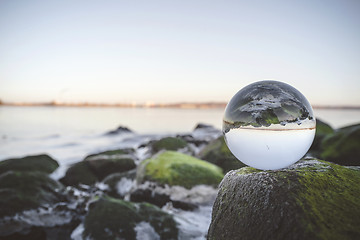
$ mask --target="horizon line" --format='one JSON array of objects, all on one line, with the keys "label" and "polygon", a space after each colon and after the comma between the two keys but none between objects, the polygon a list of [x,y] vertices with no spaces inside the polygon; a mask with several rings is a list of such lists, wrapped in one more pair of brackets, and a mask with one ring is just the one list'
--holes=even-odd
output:
[{"label": "horizon line", "polygon": [[[63,107],[108,107],[131,108],[179,108],[198,109],[202,109],[225,108],[227,104],[226,102],[207,101],[201,102],[186,102],[186,101],[170,103],[156,103],[152,102],[138,103],[132,102],[134,103],[120,103],[82,102],[60,102],[56,101],[44,102],[5,102],[0,100],[0,106],[29,106],[27,107],[36,106],[40,106]],[[345,109],[360,110],[360,105],[321,105],[315,104],[317,105],[312,105],[312,108],[317,109]]]}]

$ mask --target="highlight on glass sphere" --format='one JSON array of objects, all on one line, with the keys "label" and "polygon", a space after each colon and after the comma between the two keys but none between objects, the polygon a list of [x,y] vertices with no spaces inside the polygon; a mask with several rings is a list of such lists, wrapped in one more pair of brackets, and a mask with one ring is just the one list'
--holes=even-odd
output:
[{"label": "highlight on glass sphere", "polygon": [[247,165],[258,169],[267,170],[274,170],[286,167],[296,162],[304,156],[312,144],[315,134],[316,123],[311,105],[301,93],[293,87],[285,83],[277,81],[260,81],[251,84],[245,87],[235,94],[226,107],[223,122],[223,132],[227,146],[237,159]]}]

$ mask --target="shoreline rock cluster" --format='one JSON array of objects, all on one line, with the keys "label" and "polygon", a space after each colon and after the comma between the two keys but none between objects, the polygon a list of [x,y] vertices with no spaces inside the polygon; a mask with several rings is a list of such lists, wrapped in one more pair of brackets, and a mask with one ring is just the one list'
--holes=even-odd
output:
[{"label": "shoreline rock cluster", "polygon": [[[276,171],[261,171],[246,167],[233,156],[226,145],[220,131],[208,125],[199,124],[191,134],[170,136],[148,140],[135,148],[121,148],[93,154],[70,166],[64,176],[58,180],[49,177],[59,166],[58,162],[46,154],[0,161],[0,239],[156,239],[280,239],[329,239],[333,238],[350,239],[357,239],[360,235],[357,227],[360,223],[359,215],[360,145],[360,124],[335,130],[319,120],[315,141],[306,158],[287,168]],[[198,215],[209,213],[214,202],[211,225],[207,234],[210,217]],[[109,135],[132,131],[120,127]],[[219,193],[217,186],[221,181]]]}]

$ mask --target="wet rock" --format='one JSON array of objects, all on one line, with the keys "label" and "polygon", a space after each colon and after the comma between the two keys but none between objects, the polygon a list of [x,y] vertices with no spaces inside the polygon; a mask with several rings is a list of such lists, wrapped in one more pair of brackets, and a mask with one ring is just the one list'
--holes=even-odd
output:
[{"label": "wet rock", "polygon": [[187,142],[180,138],[172,137],[166,137],[159,140],[151,142],[150,145],[152,149],[153,152],[155,153],[161,150],[177,150],[188,147],[187,146]]},{"label": "wet rock", "polygon": [[152,189],[146,188],[147,189],[140,188],[138,188],[132,192],[131,193],[130,197],[130,201],[135,202],[147,202],[156,205],[156,206],[161,207],[165,206],[167,203],[171,203],[174,208],[177,208],[189,211],[195,210],[197,207],[197,205],[187,202],[175,200],[172,200],[169,195],[157,192]]},{"label": "wet rock", "polygon": [[360,124],[356,124],[358,125],[354,125],[338,129],[334,133],[327,136],[323,141],[321,145],[322,150],[321,157],[326,160],[342,165],[351,166],[360,166]]},{"label": "wet rock", "polygon": [[47,155],[43,154],[41,155],[28,156],[21,158],[8,159],[0,162],[0,174],[10,170],[15,171],[38,171],[43,172],[49,174],[51,173],[59,167],[59,165],[56,160]]},{"label": "wet rock", "polygon": [[125,133],[133,133],[133,131],[126,127],[121,126],[120,125],[117,129],[113,130],[110,131],[105,134],[106,135],[115,135]]},{"label": "wet rock", "polygon": [[194,130],[201,129],[209,129],[214,127],[208,124],[200,123],[199,123],[195,126]]},{"label": "wet rock", "polygon": [[360,169],[349,168],[324,161],[313,160],[301,161],[285,169],[274,171],[262,171],[247,167],[231,171],[226,175],[220,186],[219,192],[213,207],[212,220],[208,234],[208,239],[345,239],[360,239],[360,203],[358,199],[360,192]]},{"label": "wet rock", "polygon": [[138,166],[137,173],[137,183],[142,183],[148,181],[156,182],[160,184],[166,184],[171,186],[178,185],[189,189],[196,185],[202,184],[216,186],[221,180],[223,176],[221,169],[215,165],[212,164],[182,153],[171,151],[165,151],[150,159],[145,160]]},{"label": "wet rock", "polygon": [[124,198],[136,184],[136,169],[130,171],[121,173],[115,173],[108,176],[102,182],[108,186],[108,190],[106,192],[109,196],[117,198]]},{"label": "wet rock", "polygon": [[316,131],[314,140],[309,150],[311,156],[320,157],[321,149],[321,144],[324,138],[334,132],[334,129],[328,124],[319,119],[316,119]]},{"label": "wet rock", "polygon": [[225,174],[227,171],[237,169],[246,166],[241,162],[231,153],[226,144],[223,136],[221,136],[209,143],[206,147],[202,149],[198,155],[198,157],[202,159],[218,166],[222,168]]},{"label": "wet rock", "polygon": [[45,204],[53,204],[62,200],[63,196],[58,192],[62,189],[62,185],[58,182],[52,179],[42,172],[23,172],[9,171],[0,175],[0,217],[11,216],[21,211],[29,209],[37,208]]},{"label": "wet rock", "polygon": [[151,204],[145,203],[136,204],[121,200],[108,197],[103,197],[98,201],[92,204],[91,204],[89,212],[85,219],[83,237],[85,238],[106,240],[107,239],[125,239],[129,240],[136,239],[178,239],[178,232],[177,225],[172,216],[164,212],[160,209]]},{"label": "wet rock", "polygon": [[128,154],[130,150],[116,150],[112,151],[109,151],[97,154],[90,155],[86,157],[84,161],[76,163],[69,168],[66,173],[64,177],[60,180],[63,184],[68,185],[74,186],[80,184],[85,184],[90,185],[102,180],[107,176],[113,173],[125,172],[130,170],[136,168],[133,155]]}]

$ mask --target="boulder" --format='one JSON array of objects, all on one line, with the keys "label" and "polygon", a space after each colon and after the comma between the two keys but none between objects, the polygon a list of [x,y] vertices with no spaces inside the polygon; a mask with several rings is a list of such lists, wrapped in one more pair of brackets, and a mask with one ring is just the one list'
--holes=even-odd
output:
[{"label": "boulder", "polygon": [[109,151],[97,154],[90,155],[84,159],[84,161],[76,163],[69,168],[66,173],[64,177],[60,180],[63,184],[72,186],[76,185],[80,183],[88,185],[94,184],[95,182],[103,180],[107,176],[113,173],[125,172],[137,167],[135,163],[132,155],[129,155],[127,151],[123,150],[115,150],[113,151]]},{"label": "boulder", "polygon": [[53,204],[62,201],[63,197],[58,191],[64,187],[60,183],[47,176],[47,174],[40,172],[35,172],[25,171],[21,172],[17,171],[9,171],[0,175],[0,217],[13,215],[24,210],[36,208],[45,204]]},{"label": "boulder", "polygon": [[321,144],[324,138],[334,132],[334,129],[328,124],[319,119],[316,119],[316,131],[314,140],[309,150],[311,156],[319,157],[321,152]]},{"label": "boulder", "polygon": [[21,158],[8,159],[0,162],[0,174],[10,170],[15,171],[38,171],[43,172],[49,174],[56,170],[59,166],[58,162],[49,156],[44,154],[40,155],[28,156]]},{"label": "boulder", "polygon": [[106,135],[115,135],[125,133],[133,133],[133,131],[126,127],[121,126],[120,125],[117,129],[113,130],[110,131],[105,134]]},{"label": "boulder", "polygon": [[208,239],[323,239],[360,239],[360,201],[358,201],[360,194],[360,169],[341,166],[331,163],[314,159],[304,161],[303,160],[284,169],[273,171],[262,171],[247,167],[231,171],[226,175],[220,186],[219,192],[213,207],[212,220],[208,234]]},{"label": "boulder", "polygon": [[171,151],[166,151],[142,162],[138,168],[137,173],[137,183],[142,183],[148,181],[156,182],[160,184],[167,184],[171,186],[176,185],[182,186],[189,189],[196,185],[200,185],[201,184],[217,186],[223,177],[222,170],[217,166],[207,162],[182,153]]},{"label": "boulder", "polygon": [[177,151],[175,150],[181,149],[187,147],[187,142],[184,140],[180,138],[174,137],[166,137],[159,140],[151,142],[150,145],[152,149],[153,152],[155,153],[161,150],[170,150]]},{"label": "boulder", "polygon": [[353,165],[356,166],[360,166],[360,124],[358,124],[339,129],[325,138],[322,143],[321,147],[322,149],[321,158],[327,161],[330,161],[341,165],[345,165],[349,166]]},{"label": "boulder", "polygon": [[84,221],[84,226],[83,239],[102,239],[100,240],[125,239],[129,240],[136,239],[178,239],[178,232],[177,225],[172,216],[164,212],[159,208],[147,203],[143,203],[137,204],[121,200],[108,197],[104,197],[99,200],[91,204],[89,212]]},{"label": "boulder", "polygon": [[218,166],[222,168],[224,172],[225,173],[229,171],[229,170],[238,169],[245,166],[242,162],[241,162],[233,155],[229,149],[226,144],[223,136],[221,136],[216,139],[210,142],[206,147],[202,149],[198,155],[198,157],[202,159]]}]

